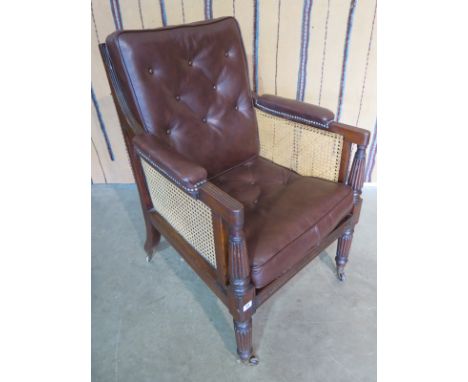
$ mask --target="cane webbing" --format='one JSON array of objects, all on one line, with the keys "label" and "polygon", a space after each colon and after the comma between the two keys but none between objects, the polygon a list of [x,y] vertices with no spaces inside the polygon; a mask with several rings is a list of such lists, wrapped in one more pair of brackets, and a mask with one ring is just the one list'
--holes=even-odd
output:
[{"label": "cane webbing", "polygon": [[216,269],[216,259],[211,209],[207,205],[200,201],[189,195],[168,179],[143,159],[141,159],[143,169],[154,209],[202,256]]},{"label": "cane webbing", "polygon": [[285,167],[289,168],[304,176],[312,176],[336,182],[338,181],[343,140],[342,135],[337,134],[297,122],[269,114],[256,108],[256,114],[258,123],[260,143],[260,155],[265,158]]}]

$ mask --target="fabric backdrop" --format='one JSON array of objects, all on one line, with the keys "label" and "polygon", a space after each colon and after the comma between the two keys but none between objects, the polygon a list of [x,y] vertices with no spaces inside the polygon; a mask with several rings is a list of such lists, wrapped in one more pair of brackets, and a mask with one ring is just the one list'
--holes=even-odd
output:
[{"label": "fabric backdrop", "polygon": [[91,87],[92,127],[92,183],[132,183],[133,179],[123,139],[98,48],[98,44],[104,41],[107,35],[117,29],[145,29],[209,19],[228,15],[236,17],[240,24],[248,59],[252,88],[260,94],[268,93],[316,104],[332,109],[339,121],[367,129],[373,132],[367,158],[366,180],[376,182],[375,159],[377,149],[376,86],[376,0],[92,0],[91,36],[92,40],[92,83]]}]

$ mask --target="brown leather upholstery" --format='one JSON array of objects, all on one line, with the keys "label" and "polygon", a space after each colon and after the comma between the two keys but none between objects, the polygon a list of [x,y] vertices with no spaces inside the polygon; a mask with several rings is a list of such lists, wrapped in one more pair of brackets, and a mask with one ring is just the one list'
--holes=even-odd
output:
[{"label": "brown leather upholstery", "polygon": [[[365,151],[369,137],[367,131],[333,121],[333,112],[320,107],[269,95],[257,97],[250,92],[246,60],[238,25],[233,17],[202,22],[153,30],[115,32],[100,46],[141,200],[146,229],[145,250],[150,261],[162,234],[227,307],[233,318],[238,354],[242,361],[254,365],[258,363],[252,348],[252,314],[276,291],[334,240],[338,239],[335,261],[338,279],[343,280],[354,228],[358,221],[362,201],[360,195],[364,179]],[[350,186],[299,174],[259,156],[259,138],[253,100],[257,107],[268,113],[321,128],[343,136],[344,141],[358,144],[351,168],[348,174],[349,150],[342,150],[340,181],[347,178]],[[260,114],[274,125],[272,145],[276,151],[302,146],[301,137],[315,129],[295,123],[287,132],[287,140],[276,126],[277,118]],[[317,165],[315,153],[321,155],[320,141],[309,139],[310,150],[295,150],[290,160],[279,163],[302,163],[303,152],[310,164]]]},{"label": "brown leather upholstery", "polygon": [[134,137],[133,142],[136,148],[137,152],[149,162],[155,166],[168,177],[180,186],[187,190],[191,191],[205,181],[207,177],[207,171],[202,167],[188,160],[181,154],[175,151],[170,147],[163,144],[155,137],[149,134],[141,134]]},{"label": "brown leather upholstery", "polygon": [[327,127],[334,119],[334,113],[330,110],[319,106],[277,96],[273,95],[266,94],[255,97],[255,103],[259,108],[264,110],[267,112],[272,112],[288,119],[306,122],[310,122],[311,124],[315,124],[319,127]]},{"label": "brown leather upholstery", "polygon": [[244,229],[246,236],[247,246],[252,268],[252,280],[257,288],[262,288],[285,272],[298,262],[328,234],[335,228],[338,224],[353,209],[353,194],[351,188],[342,184],[309,177],[301,176],[290,170],[277,165],[270,161],[260,157],[243,164],[211,180],[216,185],[244,205]]},{"label": "brown leather upholstery", "polygon": [[209,176],[215,175],[257,155],[259,150],[258,135],[249,84],[246,59],[238,25],[234,18],[224,18],[210,21],[152,30],[115,32],[106,39],[107,46],[125,96],[133,113],[143,125],[146,131],[156,136],[159,140],[207,170]]}]

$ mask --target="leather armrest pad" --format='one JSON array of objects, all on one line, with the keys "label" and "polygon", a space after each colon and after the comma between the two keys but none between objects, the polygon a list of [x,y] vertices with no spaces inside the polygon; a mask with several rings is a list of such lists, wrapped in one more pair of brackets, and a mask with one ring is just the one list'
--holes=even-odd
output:
[{"label": "leather armrest pad", "polygon": [[206,169],[188,160],[180,154],[170,147],[160,142],[151,134],[139,134],[132,139],[137,153],[180,186],[191,191],[207,180],[207,173]]},{"label": "leather armrest pad", "polygon": [[283,117],[289,119],[312,124],[318,127],[327,128],[329,123],[334,120],[334,113],[328,109],[318,106],[299,101],[276,96],[267,94],[259,96],[257,95],[254,96],[255,103],[260,109]]}]

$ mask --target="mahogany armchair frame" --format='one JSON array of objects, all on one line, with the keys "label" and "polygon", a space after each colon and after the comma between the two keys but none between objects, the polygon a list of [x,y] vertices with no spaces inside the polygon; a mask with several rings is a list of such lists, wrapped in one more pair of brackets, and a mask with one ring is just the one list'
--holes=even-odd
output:
[{"label": "mahogany armchair frame", "polygon": [[[128,106],[105,44],[99,46],[119,118],[125,143],[139,194],[146,228],[146,239],[144,248],[150,261],[162,234],[173,247],[226,306],[233,317],[238,356],[243,362],[255,365],[259,360],[253,355],[252,342],[252,316],[258,308],[290,279],[334,241],[338,240],[337,253],[335,258],[338,278],[343,281],[345,264],[347,263],[355,225],[358,224],[362,202],[361,194],[363,185],[365,168],[365,154],[369,139],[369,132],[359,128],[332,121],[326,130],[343,136],[343,142],[338,182],[351,186],[354,194],[354,206],[352,212],[315,248],[297,264],[271,283],[260,289],[256,289],[250,277],[250,267],[243,229],[244,217],[243,205],[209,181],[200,186],[192,196],[202,201],[211,209],[216,253],[216,270],[153,208],[141,162],[132,142],[133,136],[146,132],[133,115]],[[353,143],[358,146],[349,171]]]}]

